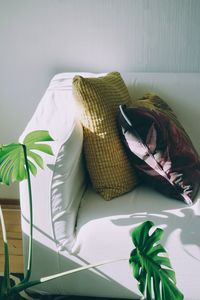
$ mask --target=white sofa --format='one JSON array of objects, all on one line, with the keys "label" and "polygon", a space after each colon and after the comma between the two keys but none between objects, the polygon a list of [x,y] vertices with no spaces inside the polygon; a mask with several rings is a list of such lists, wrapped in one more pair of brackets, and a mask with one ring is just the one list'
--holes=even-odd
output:
[{"label": "white sofa", "polygon": [[[88,264],[109,259],[128,257],[133,247],[130,235],[135,226],[146,220],[151,220],[157,225],[165,229],[164,239],[162,243],[167,250],[173,267],[176,273],[177,285],[188,300],[200,300],[200,192],[198,194],[194,205],[190,207],[176,199],[170,199],[143,185],[138,187],[129,193],[110,201],[103,200],[87,183],[85,170],[82,155],[82,128],[75,116],[72,91],[72,79],[74,75],[79,73],[63,73],[55,76],[49,86],[37,109],[21,137],[33,130],[40,129],[48,130],[55,141],[51,144],[54,152],[54,156],[43,155],[45,166],[44,170],[38,170],[38,175],[32,179],[34,225],[33,263],[32,280],[41,277]],[[200,73],[194,74],[146,73],[121,73],[123,77],[131,95],[135,98],[141,97],[146,92],[155,92],[171,106],[191,138],[196,149],[200,154],[200,135],[199,131],[200,113]],[[105,297],[139,299],[140,295],[137,286],[137,282],[133,279],[131,270],[127,261],[120,261],[58,279],[45,284],[35,286],[32,290],[47,294],[60,294]],[[26,262],[28,245],[29,219],[27,185],[24,181],[20,186],[20,195],[22,219],[23,243]],[[80,73],[85,77],[99,76],[99,74]]]}]

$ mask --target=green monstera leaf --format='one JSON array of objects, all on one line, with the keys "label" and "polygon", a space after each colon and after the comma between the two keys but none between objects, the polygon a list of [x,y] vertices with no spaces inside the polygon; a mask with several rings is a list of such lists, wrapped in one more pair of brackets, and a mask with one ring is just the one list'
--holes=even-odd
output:
[{"label": "green monstera leaf", "polygon": [[53,141],[53,140],[47,131],[43,130],[38,130],[29,133],[25,138],[22,144],[14,143],[0,146],[0,182],[5,183],[3,184],[9,185],[16,181],[21,181],[27,178],[27,174],[24,153],[25,150],[28,158],[28,164],[30,171],[35,176],[37,172],[36,164],[41,168],[43,168],[43,161],[41,157],[37,152],[40,151],[50,155],[54,155],[51,148],[48,144],[40,143],[43,142]]},{"label": "green monstera leaf", "polygon": [[176,286],[175,272],[173,270],[168,257],[167,256],[166,251],[163,247],[159,242],[163,234],[163,229],[157,228],[151,235],[149,232],[154,225],[152,221],[146,221],[136,228],[132,233],[132,239],[134,244],[136,248],[131,252],[129,262],[132,267],[133,271],[133,275],[139,283],[138,285],[139,289],[146,299],[149,300],[153,299],[160,300],[181,300],[184,298],[182,293],[178,289]]},{"label": "green monstera leaf", "polygon": [[17,287],[20,287],[20,291],[22,291],[26,288],[31,276],[32,265],[33,223],[32,197],[30,171],[35,176],[37,172],[37,166],[43,169],[43,158],[37,153],[42,152],[49,155],[53,155],[51,147],[46,142],[54,141],[47,131],[43,130],[38,130],[29,133],[24,139],[23,144],[15,143],[3,145],[0,145],[0,182],[7,185],[17,181],[21,181],[27,178],[28,189],[29,211],[29,238],[28,257],[26,267],[26,272],[23,280],[18,284],[12,287],[10,282],[9,259],[9,254],[4,220],[2,211],[0,205],[0,221],[3,233],[4,251],[4,274],[2,282],[0,284],[0,299],[5,300],[23,299],[19,294]]}]

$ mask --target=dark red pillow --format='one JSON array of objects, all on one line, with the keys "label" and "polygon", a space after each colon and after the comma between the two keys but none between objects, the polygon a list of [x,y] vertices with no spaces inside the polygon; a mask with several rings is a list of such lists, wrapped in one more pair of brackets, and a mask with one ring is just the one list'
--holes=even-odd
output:
[{"label": "dark red pillow", "polygon": [[200,184],[200,160],[189,137],[179,122],[175,114],[167,104],[156,95],[147,94],[141,99],[137,101],[132,107],[120,106],[118,118],[118,124],[122,140],[127,150],[130,159],[140,175],[141,179],[167,196],[185,201],[188,205],[192,204],[199,188]]}]

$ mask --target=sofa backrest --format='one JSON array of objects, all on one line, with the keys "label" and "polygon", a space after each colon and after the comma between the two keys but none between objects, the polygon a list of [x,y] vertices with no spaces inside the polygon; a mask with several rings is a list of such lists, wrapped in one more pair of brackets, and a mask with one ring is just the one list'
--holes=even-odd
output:
[{"label": "sofa backrest", "polygon": [[200,153],[200,135],[199,131],[200,113],[200,95],[199,91],[200,83],[200,73],[132,73],[122,73],[122,76],[127,86],[128,86],[129,92],[134,99],[138,99],[144,95],[144,93],[151,92],[158,94],[159,96],[169,104],[176,114],[179,120],[189,135],[198,153]]}]

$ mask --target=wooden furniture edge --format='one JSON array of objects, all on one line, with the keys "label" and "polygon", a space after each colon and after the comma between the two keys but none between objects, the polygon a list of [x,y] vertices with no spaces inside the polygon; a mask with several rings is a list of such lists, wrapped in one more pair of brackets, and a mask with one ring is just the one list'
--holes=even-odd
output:
[{"label": "wooden furniture edge", "polygon": [[20,203],[19,199],[14,199],[0,198],[0,204],[2,207],[3,208],[11,208],[15,207],[16,208],[20,208]]}]

